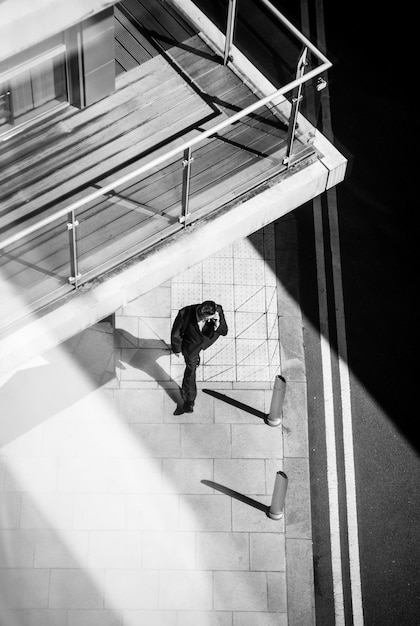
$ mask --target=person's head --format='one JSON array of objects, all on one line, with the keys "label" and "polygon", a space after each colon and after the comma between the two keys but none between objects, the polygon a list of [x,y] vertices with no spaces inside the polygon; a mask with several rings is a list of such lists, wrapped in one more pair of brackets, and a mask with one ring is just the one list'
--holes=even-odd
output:
[{"label": "person's head", "polygon": [[200,320],[206,320],[212,317],[216,312],[216,303],[213,301],[205,301],[200,305],[199,305],[197,310],[198,316]]}]

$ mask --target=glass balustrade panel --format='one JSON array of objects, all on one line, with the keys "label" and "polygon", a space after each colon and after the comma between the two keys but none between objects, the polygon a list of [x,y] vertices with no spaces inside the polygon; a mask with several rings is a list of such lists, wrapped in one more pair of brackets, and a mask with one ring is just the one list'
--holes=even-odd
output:
[{"label": "glass balustrade panel", "polygon": [[[71,272],[68,221],[66,216],[2,249],[0,255],[0,282],[2,294],[0,301],[0,328],[4,328],[29,315],[34,308],[39,308],[73,290],[73,286],[69,282]],[[7,239],[5,234],[2,239]]]}]

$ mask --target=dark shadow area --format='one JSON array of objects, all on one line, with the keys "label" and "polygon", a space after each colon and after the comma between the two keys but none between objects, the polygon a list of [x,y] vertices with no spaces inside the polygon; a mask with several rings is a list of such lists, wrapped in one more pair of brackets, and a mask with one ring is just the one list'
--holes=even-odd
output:
[{"label": "dark shadow area", "polygon": [[[115,331],[118,335],[121,349],[127,348],[135,351],[129,362],[131,366],[136,368],[142,371],[158,383],[174,403],[178,405],[182,403],[179,386],[161,366],[156,360],[160,357],[171,352],[171,347],[163,340],[159,339],[141,338],[137,338],[127,331],[116,327]],[[124,364],[119,360],[116,365],[117,368],[124,369]]]},{"label": "dark shadow area", "polygon": [[[173,59],[167,52],[170,48],[175,46],[180,49],[212,62],[222,65],[223,61],[222,57],[214,53],[208,53],[176,39],[168,32],[160,32],[151,28],[147,28],[126,8],[123,4],[119,7],[140,34],[152,44],[159,51],[160,55],[174,68],[200,97],[217,113],[221,113],[219,106],[231,109],[233,111],[238,112],[243,109],[219,98],[211,96],[202,90],[183,68],[181,63]],[[257,120],[265,124],[271,125],[275,128],[287,131],[288,126],[281,121],[277,122],[269,120],[256,113],[252,113],[249,117]]]},{"label": "dark shadow area", "polygon": [[270,509],[270,506],[261,503],[251,498],[224,486],[209,480],[201,480],[201,483],[211,488],[221,492],[228,496],[236,499],[252,507],[262,511],[267,515]]},{"label": "dark shadow area", "polygon": [[[241,149],[256,157],[261,158],[270,158],[272,154],[278,152],[279,148],[278,146],[273,147],[270,151],[262,152],[243,143],[238,142],[217,133],[214,135],[212,137],[232,146],[232,147]],[[280,165],[282,164],[280,157],[277,157],[277,160]],[[202,128],[198,130],[203,130]],[[275,159],[272,160],[275,162]]]},{"label": "dark shadow area", "polygon": [[[134,19],[133,24],[135,24],[138,31],[155,46],[158,51],[172,64],[176,65],[173,60],[165,54],[165,50],[171,47],[176,47],[185,51],[196,55],[209,61],[215,62],[220,65],[223,63],[223,59],[215,53],[208,53],[203,50],[198,50],[192,46],[179,41],[171,37],[152,30],[147,29],[143,27],[137,22]],[[165,46],[159,44],[158,42],[162,42]]]},{"label": "dark shadow area", "polygon": [[[220,115],[221,112],[212,100],[206,96],[206,94],[188,74],[178,62],[177,62],[161,48],[160,53],[165,60],[183,79],[189,86],[192,89],[203,99],[216,115]],[[195,55],[200,56],[209,60],[218,62],[217,58],[188,46],[180,45],[176,47],[180,47],[190,52]]]},{"label": "dark shadow area", "polygon": [[[238,4],[233,43],[238,47],[263,74],[269,70],[271,74],[270,79],[279,87],[293,79],[296,68],[296,64],[301,45],[288,34],[277,19],[261,4],[252,0],[242,0]],[[221,0],[210,2],[203,0],[197,0],[196,4],[219,29],[224,33],[226,32],[227,16],[227,9],[228,3]],[[263,21],[264,28],[260,29]]]},{"label": "dark shadow area", "polygon": [[[414,43],[403,23],[403,12],[367,12],[361,2],[339,4],[325,0],[323,4],[327,54],[334,64],[328,73],[328,91],[334,143],[351,162],[344,181],[328,194],[336,203],[338,224],[332,218],[336,205],[328,206],[326,194],[322,196],[317,216],[322,222],[328,294],[329,339],[333,352],[338,353],[334,275],[339,259],[329,240],[331,230],[338,226],[345,315],[346,354],[342,355],[349,367],[362,590],[364,619],[368,625],[397,624],[417,624],[420,608],[418,555],[419,533],[419,501],[413,494],[418,493],[420,437],[413,407],[417,353],[417,308],[415,301],[417,238],[414,213],[417,205],[410,164],[393,156],[408,152],[413,111],[398,89],[389,88],[389,75],[398,76],[402,86],[406,69],[402,60],[411,56],[409,48]],[[329,523],[326,502],[327,487],[324,478],[325,438],[321,422],[313,417],[323,415],[323,390],[319,367],[321,360],[319,337],[322,331],[319,319],[313,202],[294,210],[297,229],[299,285],[297,289],[287,277],[283,284],[293,298],[297,295],[304,318],[308,393],[311,490],[316,592],[317,622],[327,626],[335,624],[333,584],[328,581],[330,565],[330,538],[325,531]],[[376,63],[370,51],[385,49],[389,42],[388,34],[405,31],[399,51],[389,55],[386,63]],[[344,484],[341,420],[341,399],[338,391],[334,398],[338,446],[339,484]],[[349,592],[348,563],[344,563],[343,570],[346,596]],[[299,27],[299,4],[289,2]],[[394,120],[402,132],[387,132]],[[284,218],[275,222],[280,231],[287,224]],[[340,513],[345,521],[345,501],[340,501]],[[332,370],[335,381],[339,379],[338,366]],[[344,561],[348,555],[348,548],[343,546]],[[311,17],[317,17],[313,5]],[[282,249],[283,274],[285,254]],[[312,28],[308,38],[314,40]]]},{"label": "dark shadow area", "polygon": [[[262,124],[266,126],[270,126],[275,130],[280,130],[286,133],[288,129],[288,125],[281,120],[277,118],[274,114],[269,118],[257,112],[251,112],[246,117]],[[240,112],[246,107],[241,107],[220,98],[216,96],[212,96],[203,92],[201,96],[209,106],[218,106],[230,110],[235,114]],[[242,123],[246,123],[246,118],[244,118],[233,123],[232,127]],[[260,107],[269,111],[270,104]],[[216,134],[211,136],[212,137],[222,138]]]},{"label": "dark shadow area", "polygon": [[[355,378],[352,387],[353,431],[355,446],[357,500],[361,518],[359,534],[365,624],[417,624],[420,616],[419,524],[420,438],[415,409],[418,332],[418,308],[415,304],[418,280],[417,271],[418,230],[415,226],[418,200],[414,185],[413,166],[393,156],[409,152],[411,134],[405,132],[414,119],[410,102],[400,97],[399,90],[388,88],[389,75],[398,76],[401,85],[408,84],[408,69],[403,60],[411,57],[415,44],[404,11],[371,13],[360,2],[342,5],[341,10],[332,2],[325,2],[326,38],[329,50],[337,60],[330,85],[333,131],[355,156],[350,176],[337,188],[341,260],[346,318],[347,353],[348,364]],[[397,51],[389,56],[386,64],[376,63],[368,51],[384,49],[389,41],[387,33],[405,32]],[[402,132],[383,132],[394,119]],[[384,480],[391,472],[396,480]]]},{"label": "dark shadow area", "polygon": [[264,420],[265,424],[267,421],[268,415],[261,411],[243,403],[226,395],[216,391],[209,389],[203,389],[202,391],[207,394],[215,398],[242,410]]},{"label": "dark shadow area", "polygon": [[[412,411],[411,390],[415,364],[412,333],[416,325],[416,309],[413,305],[412,292],[416,279],[414,275],[416,242],[413,227],[413,203],[406,164],[389,156],[404,153],[403,134],[382,132],[389,119],[398,119],[405,128],[409,123],[409,110],[396,92],[389,93],[384,101],[384,86],[393,65],[373,69],[373,64],[362,61],[381,36],[373,20],[359,22],[357,11],[347,6],[343,11],[345,19],[339,34],[335,26],[340,16],[333,3],[325,3],[326,37],[330,56],[335,59],[335,66],[330,70],[329,87],[333,132],[353,157],[345,180],[336,187],[341,269],[344,296],[347,361],[352,378],[352,400],[355,415],[374,415],[373,402],[383,414],[383,426],[389,419],[414,449],[420,452],[420,435]],[[311,203],[297,209],[295,213],[298,231],[302,310],[308,320],[319,330],[318,302],[316,292],[316,259],[314,243],[313,208]],[[326,273],[329,292],[328,305],[330,316],[334,320],[333,268],[337,265],[336,253],[330,249],[328,241],[331,224],[326,194],[321,197],[322,222],[325,235]],[[357,32],[360,36],[357,55],[348,52]],[[330,329],[331,347],[337,352],[336,327]],[[366,439],[365,429],[359,418],[355,433]],[[354,70],[356,59],[363,69],[356,77]],[[367,400],[368,393],[374,402]]]},{"label": "dark shadow area", "polygon": [[79,365],[84,373],[88,375],[92,382],[98,387],[105,385],[115,378],[114,330],[114,316],[109,316],[66,341],[61,346]]}]

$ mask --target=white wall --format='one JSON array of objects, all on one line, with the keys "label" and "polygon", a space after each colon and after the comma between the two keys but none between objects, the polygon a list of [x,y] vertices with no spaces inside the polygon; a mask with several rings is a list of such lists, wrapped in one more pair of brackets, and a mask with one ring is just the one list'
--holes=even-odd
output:
[{"label": "white wall", "polygon": [[116,3],[116,0],[72,0],[67,2],[62,0],[9,0],[1,0],[0,5],[0,61],[66,29]]}]

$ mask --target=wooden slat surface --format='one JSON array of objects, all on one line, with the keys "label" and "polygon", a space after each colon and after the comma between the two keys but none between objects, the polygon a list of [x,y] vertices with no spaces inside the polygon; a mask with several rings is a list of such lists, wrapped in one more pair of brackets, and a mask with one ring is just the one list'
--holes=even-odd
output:
[{"label": "wooden slat surface", "polygon": [[[58,197],[87,184],[131,158],[139,157],[158,143],[168,141],[176,134],[185,132],[193,125],[214,115],[209,106],[170,68],[170,75],[160,86],[148,90],[146,96],[137,94],[137,90],[142,88],[142,82],[130,89],[131,98],[124,103],[114,107],[113,95],[106,100],[106,109],[101,117],[106,125],[103,129],[99,119],[93,120],[88,124],[80,124],[70,135],[59,138],[44,150],[48,158],[36,160],[36,154],[28,156],[28,167],[21,158],[21,169],[16,170],[17,164],[12,164],[4,169],[4,181],[1,188],[3,196],[0,213],[0,228],[5,226],[10,220],[20,218],[41,208]],[[22,193],[27,199],[22,206]],[[93,134],[91,129],[98,126],[97,132]]]},{"label": "wooden slat surface", "polygon": [[157,49],[150,42],[135,26],[117,5],[114,10],[115,22],[115,38],[117,46],[116,53],[116,58],[121,64],[126,72],[158,55]]},{"label": "wooden slat surface", "polygon": [[163,49],[167,49],[188,38],[195,34],[192,28],[178,15],[170,7],[158,2],[151,2],[147,0],[124,0],[120,4],[121,10],[135,23],[146,31],[159,42]]},{"label": "wooden slat surface", "polygon": [[[74,125],[70,118],[66,124],[69,132],[48,146],[39,154],[35,151],[27,157],[2,168],[2,196],[12,192],[19,185],[24,186],[32,196],[38,195],[38,187],[29,185],[40,180],[44,181],[44,188],[54,183],[46,177],[55,174],[61,168],[69,164],[73,165],[76,161],[83,167],[83,156],[92,154],[101,147],[108,147],[109,153],[119,150],[118,140],[122,140],[127,145],[127,134],[140,127],[147,125],[159,116],[167,116],[171,121],[172,117],[171,111],[179,104],[191,100],[192,93],[188,93],[175,75],[162,80],[162,84],[147,91],[147,97],[136,94],[132,88],[132,98],[117,106],[115,102],[110,102],[110,110],[88,123]],[[170,103],[166,103],[159,96],[162,92],[163,85],[167,93],[171,93]],[[199,102],[195,106],[202,109],[203,104]],[[59,171],[55,179],[64,174]],[[194,103],[189,102],[190,106],[194,108]]]}]

